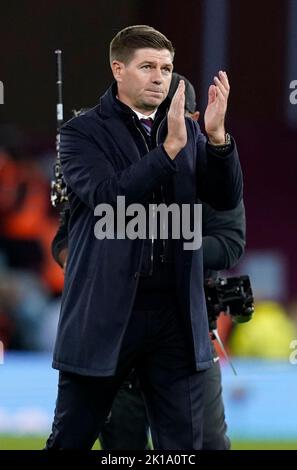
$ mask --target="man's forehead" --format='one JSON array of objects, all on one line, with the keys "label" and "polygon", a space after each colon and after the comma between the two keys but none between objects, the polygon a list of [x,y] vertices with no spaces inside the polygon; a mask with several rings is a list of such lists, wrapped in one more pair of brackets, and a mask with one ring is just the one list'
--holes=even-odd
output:
[{"label": "man's forehead", "polygon": [[172,59],[171,52],[167,49],[162,49],[160,50],[152,48],[142,48],[140,49],[136,49],[133,56],[132,61],[142,62],[146,61],[151,62],[163,62],[168,64],[172,64]]}]

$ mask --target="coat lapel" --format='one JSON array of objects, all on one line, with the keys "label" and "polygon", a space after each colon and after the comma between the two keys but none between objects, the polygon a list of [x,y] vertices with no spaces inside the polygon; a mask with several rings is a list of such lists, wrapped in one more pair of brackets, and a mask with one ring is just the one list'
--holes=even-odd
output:
[{"label": "coat lapel", "polygon": [[104,121],[104,126],[113,139],[115,144],[120,150],[123,156],[127,157],[132,164],[140,160],[141,156],[132,136],[129,131],[125,124],[122,120],[111,117]]}]

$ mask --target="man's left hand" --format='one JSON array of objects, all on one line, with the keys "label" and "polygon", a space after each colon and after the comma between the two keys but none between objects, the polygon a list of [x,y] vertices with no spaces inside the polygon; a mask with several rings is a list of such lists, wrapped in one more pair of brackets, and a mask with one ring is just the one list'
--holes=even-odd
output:
[{"label": "man's left hand", "polygon": [[209,139],[209,142],[214,145],[220,145],[225,143],[225,128],[224,123],[230,89],[228,78],[226,72],[220,71],[218,75],[220,77],[214,77],[214,85],[209,86],[208,97],[208,105],[206,109],[204,118],[205,120],[205,129]]}]

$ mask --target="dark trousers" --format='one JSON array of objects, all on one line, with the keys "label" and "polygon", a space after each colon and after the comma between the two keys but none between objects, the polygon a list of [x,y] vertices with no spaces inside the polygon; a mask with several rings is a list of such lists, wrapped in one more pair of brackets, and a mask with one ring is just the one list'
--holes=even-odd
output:
[{"label": "dark trousers", "polygon": [[[144,400],[135,373],[132,378],[124,383],[120,389],[114,401],[111,413],[100,434],[100,442],[103,449],[110,450],[145,450],[148,446],[148,431],[149,425]],[[216,361],[213,366],[205,372],[205,386],[204,401],[203,424],[203,439],[202,450],[229,450],[231,445],[230,440],[227,435],[227,427],[225,419],[225,414],[222,396],[222,388],[221,373],[219,361]]]},{"label": "dark trousers", "polygon": [[222,387],[221,372],[219,362],[218,360],[211,368],[206,371],[205,378],[205,392],[204,401],[203,424],[203,441],[202,450],[229,450],[231,445],[230,440],[227,435],[227,427],[225,417],[224,405],[222,395]]},{"label": "dark trousers", "polygon": [[113,401],[120,386],[131,370],[135,367],[146,402],[154,449],[164,450],[199,450],[202,445],[202,425],[204,382],[205,372],[195,372],[192,356],[188,348],[188,342],[179,318],[176,299],[171,295],[156,303],[156,307],[145,310],[135,306],[123,341],[116,374],[111,377],[88,377],[66,372],[60,372],[58,394],[52,432],[47,442],[46,449],[90,449],[103,428],[112,406]]},{"label": "dark trousers", "polygon": [[101,448],[107,450],[144,450],[149,449],[149,423],[144,399],[140,387],[139,380],[134,372],[124,383],[120,388],[113,403],[111,412],[99,436]]}]

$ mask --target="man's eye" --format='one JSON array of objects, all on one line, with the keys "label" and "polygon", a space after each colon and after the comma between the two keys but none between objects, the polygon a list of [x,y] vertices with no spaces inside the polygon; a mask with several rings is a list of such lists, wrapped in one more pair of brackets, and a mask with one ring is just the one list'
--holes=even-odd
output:
[{"label": "man's eye", "polygon": [[146,65],[142,66],[142,68],[149,69],[150,67],[150,65]]}]

